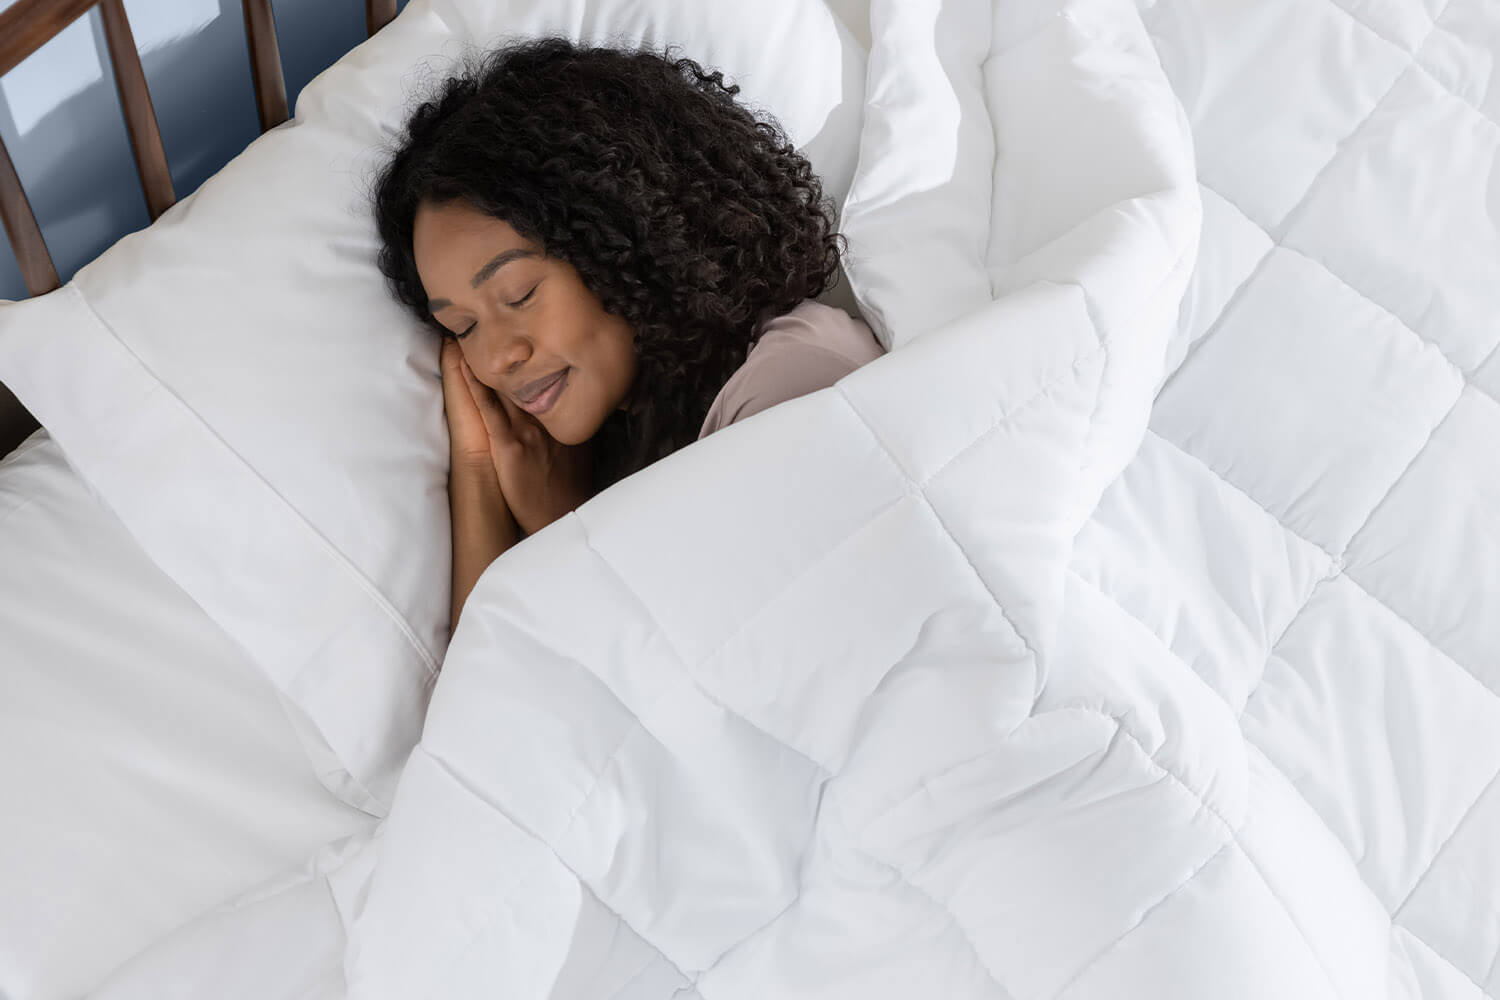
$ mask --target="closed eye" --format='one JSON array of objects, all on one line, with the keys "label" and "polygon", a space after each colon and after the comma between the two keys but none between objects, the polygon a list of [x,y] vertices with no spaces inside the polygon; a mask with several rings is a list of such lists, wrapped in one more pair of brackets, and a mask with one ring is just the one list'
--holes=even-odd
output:
[{"label": "closed eye", "polygon": [[[507,304],[513,308],[517,308],[523,305],[532,298],[540,282],[524,295],[526,296]],[[455,340],[460,340],[466,337],[477,326],[477,322],[462,332],[454,334]]]}]

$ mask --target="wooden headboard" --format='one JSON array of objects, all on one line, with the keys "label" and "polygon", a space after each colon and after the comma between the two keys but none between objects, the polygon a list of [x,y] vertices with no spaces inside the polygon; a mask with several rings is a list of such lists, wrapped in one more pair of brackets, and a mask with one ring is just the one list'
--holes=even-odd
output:
[{"label": "wooden headboard", "polygon": [[[20,0],[0,13],[0,76],[4,75],[81,16],[97,6],[100,10],[108,51],[150,219],[154,221],[176,201],[154,109],[122,0]],[[14,252],[29,295],[40,295],[60,287],[59,277],[5,145],[0,138],[0,220]],[[261,132],[289,119],[288,104],[270,0],[242,0],[249,54]],[[40,425],[4,385],[0,383],[0,458],[12,451]],[[397,0],[366,0],[367,34],[372,35],[395,17]]]}]

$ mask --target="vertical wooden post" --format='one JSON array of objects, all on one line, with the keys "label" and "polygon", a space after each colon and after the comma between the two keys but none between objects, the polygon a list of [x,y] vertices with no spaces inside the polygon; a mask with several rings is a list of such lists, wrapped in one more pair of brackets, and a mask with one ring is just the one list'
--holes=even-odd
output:
[{"label": "vertical wooden post", "polygon": [[381,28],[395,18],[397,5],[396,0],[366,0],[367,20],[367,36],[372,36]]},{"label": "vertical wooden post", "polygon": [[99,4],[111,61],[123,108],[130,140],[145,194],[150,218],[154,221],[176,201],[158,125],[139,57],[121,0],[100,0]]},{"label": "vertical wooden post", "polygon": [[59,277],[46,246],[41,232],[4,144],[0,140],[0,222],[5,229],[18,263],[27,290],[32,295],[39,295],[57,288],[60,284]]},{"label": "vertical wooden post", "polygon": [[242,4],[245,20],[255,94],[262,133],[289,119],[289,109],[272,8],[270,0],[243,0]]}]

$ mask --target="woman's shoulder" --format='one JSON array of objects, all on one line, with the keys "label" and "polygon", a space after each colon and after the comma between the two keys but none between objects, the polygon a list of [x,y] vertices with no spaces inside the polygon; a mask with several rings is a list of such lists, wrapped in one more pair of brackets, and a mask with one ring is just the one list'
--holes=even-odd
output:
[{"label": "woman's shoulder", "polygon": [[809,299],[803,301],[791,310],[764,323],[750,356],[762,350],[795,355],[811,350],[819,350],[840,355],[857,367],[885,353],[868,324],[840,308]]},{"label": "woman's shoulder", "polygon": [[698,437],[785,401],[828,387],[847,374],[886,353],[867,324],[842,309],[807,299],[788,312],[765,322],[744,363],[730,377],[713,402]]}]

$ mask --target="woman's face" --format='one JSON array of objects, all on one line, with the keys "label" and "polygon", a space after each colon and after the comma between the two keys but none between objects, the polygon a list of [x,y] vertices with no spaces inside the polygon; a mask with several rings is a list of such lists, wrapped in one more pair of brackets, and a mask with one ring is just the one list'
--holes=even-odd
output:
[{"label": "woman's face", "polygon": [[[509,224],[477,210],[464,201],[422,202],[415,216],[413,246],[416,265],[434,319],[456,335],[466,361],[479,380],[534,416],[558,443],[574,445],[591,439],[612,411],[622,408],[637,373],[633,330],[623,318],[607,313],[570,263],[543,255],[540,245],[521,237]],[[538,396],[535,390],[550,382]]]}]

